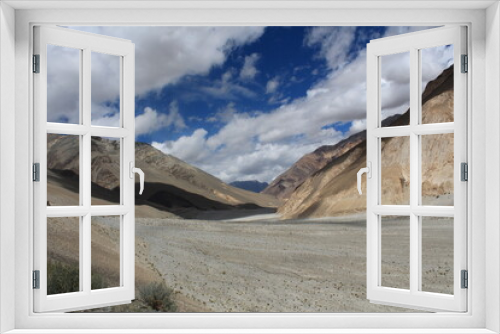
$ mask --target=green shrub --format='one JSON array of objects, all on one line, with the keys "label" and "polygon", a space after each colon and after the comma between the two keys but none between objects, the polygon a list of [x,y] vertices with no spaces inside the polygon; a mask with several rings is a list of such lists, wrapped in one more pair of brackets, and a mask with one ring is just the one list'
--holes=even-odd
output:
[{"label": "green shrub", "polygon": [[[80,291],[79,267],[78,263],[65,263],[54,260],[48,260],[47,265],[47,290],[48,294],[56,294],[74,292]],[[96,273],[92,273],[91,278],[91,289],[100,289],[109,287],[108,281],[103,275]]]},{"label": "green shrub", "polygon": [[51,295],[52,294],[66,293],[71,292],[75,292],[79,291],[79,268],[77,264],[64,264],[58,261],[49,260],[47,263],[47,293]]},{"label": "green shrub", "polygon": [[173,299],[173,290],[167,287],[164,282],[155,282],[146,285],[139,288],[140,295],[140,299],[156,311],[161,312],[174,312],[178,309]]},{"label": "green shrub", "polygon": [[[173,290],[167,287],[164,282],[153,282],[138,288],[140,294],[139,298],[130,304],[103,308],[88,310],[83,312],[155,312],[176,312],[177,307],[173,299]],[[65,263],[58,261],[49,259],[47,263],[47,287],[48,295],[80,291],[79,282],[79,267],[78,263]],[[91,280],[91,289],[101,289],[109,286],[108,281],[103,275],[96,273],[92,273]]]}]

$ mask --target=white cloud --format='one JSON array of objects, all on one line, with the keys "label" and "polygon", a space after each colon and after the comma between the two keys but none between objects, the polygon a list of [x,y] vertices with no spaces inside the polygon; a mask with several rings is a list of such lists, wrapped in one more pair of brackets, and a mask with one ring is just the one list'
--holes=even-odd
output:
[{"label": "white cloud", "polygon": [[248,98],[252,98],[257,95],[251,90],[237,83],[230,80],[224,75],[222,80],[216,80],[210,83],[210,86],[199,87],[198,89],[205,94],[210,95],[210,97],[219,99],[224,100],[230,100],[235,99],[239,96],[243,96]]},{"label": "white cloud", "polygon": [[280,82],[278,77],[275,77],[267,82],[266,87],[266,93],[269,94],[274,93],[277,89],[279,86]]},{"label": "white cloud", "polygon": [[150,107],[146,107],[143,114],[136,116],[135,121],[135,126],[136,136],[144,134],[149,134],[172,126],[174,130],[178,130],[186,128],[185,122],[179,111],[177,101],[172,101],[169,106],[169,113],[160,113]]},{"label": "white cloud", "polygon": [[204,129],[196,129],[191,136],[183,136],[175,141],[167,141],[162,143],[154,142],[153,141],[152,146],[168,154],[170,154],[182,160],[195,164],[201,161],[208,156],[208,151],[206,148],[206,139],[207,131]]},{"label": "white cloud", "polygon": [[350,128],[348,132],[348,136],[355,134],[364,130],[366,130],[366,119],[361,119],[357,120],[354,120],[352,123]]},{"label": "white cloud", "polygon": [[255,78],[255,77],[259,71],[257,70],[256,65],[257,61],[260,59],[260,55],[256,53],[254,53],[248,56],[245,56],[243,66],[240,72],[240,76],[242,79],[249,80]]},{"label": "white cloud", "polygon": [[[120,123],[120,115],[115,108],[108,108],[98,105],[92,105],[93,110],[100,110],[94,114],[93,112],[93,117],[91,121],[92,125],[99,126],[118,127]],[[99,118],[95,118],[95,115],[100,115],[97,117]]]},{"label": "white cloud", "polygon": [[355,38],[356,27],[329,27],[326,26],[322,27],[315,27],[311,29],[306,37],[305,42],[306,46],[311,46],[320,45],[320,56],[324,57],[331,69],[342,68],[348,61],[348,53],[351,45]]},{"label": "white cloud", "polygon": [[216,114],[207,118],[206,121],[212,123],[216,122],[227,123],[232,120],[237,111],[235,107],[235,103],[233,102],[229,102],[225,107],[220,109]]},{"label": "white cloud", "polygon": [[48,57],[47,60],[47,103],[48,121],[56,122],[64,120],[74,124],[79,122],[79,70],[80,66],[79,51],[74,49],[66,48],[58,46],[48,45],[47,50]]},{"label": "white cloud", "polygon": [[422,89],[424,90],[428,82],[436,78],[442,71],[443,66],[447,68],[453,63],[453,45],[445,47],[438,47],[423,49],[421,53],[422,61],[422,77],[423,85]]}]

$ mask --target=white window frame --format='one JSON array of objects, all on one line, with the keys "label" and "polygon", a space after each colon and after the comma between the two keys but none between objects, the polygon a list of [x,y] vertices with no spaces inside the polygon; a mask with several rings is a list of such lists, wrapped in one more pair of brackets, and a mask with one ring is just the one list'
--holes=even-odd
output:
[{"label": "white window frame", "polygon": [[[39,181],[33,185],[34,198],[34,260],[34,270],[39,270],[39,289],[34,289],[34,312],[70,311],[128,303],[135,298],[135,209],[134,182],[132,169],[135,161],[135,60],[135,47],[131,41],[58,27],[46,26],[35,26],[34,31],[34,53],[39,55],[39,73],[33,74],[34,92],[34,162],[39,163]],[[47,122],[47,69],[47,45],[57,45],[78,50],[80,62],[79,124],[71,124]],[[54,217],[76,217],[79,221],[79,292],[47,295],[47,220]],[[78,136],[79,144],[79,169],[80,173],[79,206],[47,206],[47,134],[57,134]],[[120,286],[96,290],[91,289],[91,222],[92,216],[119,216],[120,256],[119,274]],[[115,56],[119,62],[120,72],[119,83],[120,118],[118,127],[92,126],[91,121],[91,60],[93,52]],[[114,137],[120,141],[120,203],[113,205],[91,205],[91,140],[92,136]]]},{"label": "white window frame", "polygon": [[[465,26],[447,26],[374,40],[367,45],[367,161],[372,176],[367,181],[367,298],[372,302],[433,311],[449,311],[464,312],[467,308],[467,290],[461,287],[461,270],[467,270],[467,252],[465,246],[467,242],[467,182],[461,181],[461,163],[467,163],[467,134],[466,127],[467,105],[467,73],[461,73],[461,56],[467,54],[466,30]],[[454,74],[454,121],[446,123],[422,124],[422,68],[421,49],[453,44]],[[453,219],[453,294],[446,294],[422,291],[422,230],[421,219],[426,216],[435,217],[448,217]],[[452,133],[454,137],[454,162],[453,166],[454,198],[454,206],[426,206],[421,203],[422,190],[421,167],[421,135]],[[381,81],[382,57],[407,51],[409,55],[410,95],[410,107],[409,124],[404,126],[382,127]],[[409,286],[407,290],[383,286],[381,280],[382,216],[407,216],[409,220]],[[389,137],[407,137],[410,147],[409,163],[410,169],[410,184],[409,201],[407,205],[385,205],[381,204],[382,170],[382,139]]]},{"label": "white window frame", "polygon": [[[148,329],[165,329],[157,332],[232,332],[268,332],[355,333],[388,332],[395,333],[414,332],[417,327],[421,333],[488,333],[500,331],[500,230],[498,226],[500,215],[500,175],[498,167],[500,162],[499,109],[499,80],[500,23],[498,1],[443,1],[423,2],[412,1],[386,2],[343,1],[243,2],[236,4],[216,2],[142,2],[123,2],[119,4],[105,1],[59,2],[8,1],[1,4],[0,26],[10,28],[0,30],[0,68],[4,71],[1,78],[0,169],[1,246],[0,251],[0,318],[2,331],[15,329],[14,333],[36,333],[38,328],[68,333],[87,328],[89,333],[99,333],[114,329],[118,332],[143,333]],[[470,237],[468,241],[470,284],[468,291],[469,311],[463,314],[444,313],[432,314],[155,314],[33,314],[30,284],[32,261],[28,261],[32,243],[32,185],[30,178],[32,147],[32,116],[30,62],[32,39],[31,32],[33,24],[94,25],[359,25],[423,25],[464,24],[469,27],[469,50],[471,74],[469,78],[469,142],[470,162],[469,205]],[[9,130],[4,128],[15,125],[15,145],[6,141]],[[15,188],[15,212],[9,211],[7,196],[11,194]],[[15,61],[13,55],[13,30],[15,30]],[[56,8],[63,6],[70,8],[55,10],[42,10],[42,8]],[[164,6],[164,9],[136,9],[149,7]],[[14,11],[10,6],[30,9]],[[142,321],[145,328],[134,330]],[[115,9],[121,5],[135,9]],[[16,113],[6,113],[13,105]],[[15,168],[15,181],[10,174]],[[15,101],[7,96],[15,93]],[[9,70],[15,63],[15,73]],[[101,10],[107,6],[115,10]],[[11,185],[9,191],[3,185]]]}]

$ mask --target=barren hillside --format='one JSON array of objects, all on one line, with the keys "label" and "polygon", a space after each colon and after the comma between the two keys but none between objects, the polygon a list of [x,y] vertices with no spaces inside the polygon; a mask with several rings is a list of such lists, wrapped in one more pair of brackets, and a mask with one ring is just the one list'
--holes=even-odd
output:
[{"label": "barren hillside", "polygon": [[[278,201],[270,195],[259,194],[233,187],[207,173],[172,156],[165,154],[148,144],[142,143],[136,143],[136,166],[142,169],[145,174],[145,189],[143,195],[136,195],[137,217],[164,218],[176,215],[187,218],[196,217],[206,211],[270,208],[278,207]],[[77,136],[69,136],[49,134],[47,139],[48,155],[48,205],[78,205],[79,169],[79,145]],[[91,173],[92,187],[92,204],[102,204],[119,202],[120,145],[118,141],[93,136],[91,145],[92,151]],[[140,187],[136,186],[136,192]]]},{"label": "barren hillside", "polygon": [[[366,211],[366,197],[358,194],[356,186],[356,174],[359,169],[366,166],[366,142],[364,132],[362,139],[337,156],[332,156],[324,166],[307,177],[289,196],[289,200],[278,209],[284,218],[338,216]],[[423,203],[428,205],[432,204],[449,205],[453,203],[453,134],[422,136],[422,181]],[[407,204],[409,196],[409,140],[405,137],[384,139],[382,145],[382,200],[383,204]],[[428,84],[422,96],[423,104],[422,113],[423,123],[453,122],[453,67],[450,67],[434,80]],[[391,119],[391,125],[401,125],[408,124],[409,110],[395,119]],[[365,189],[365,181],[363,177],[363,189]],[[362,135],[358,133],[354,137]]]}]

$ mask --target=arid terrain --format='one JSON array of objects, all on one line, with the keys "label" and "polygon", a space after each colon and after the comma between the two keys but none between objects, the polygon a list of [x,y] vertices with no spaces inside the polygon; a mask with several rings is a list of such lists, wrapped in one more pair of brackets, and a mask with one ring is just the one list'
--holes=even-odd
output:
[{"label": "arid terrain", "polygon": [[[193,306],[199,305],[212,312],[414,312],[410,310],[373,304],[366,299],[366,221],[362,215],[340,219],[292,220],[286,221],[270,220],[238,221],[210,221],[167,219],[138,219],[136,227],[137,236],[149,242],[149,255],[168,284],[176,291],[194,302]],[[425,231],[426,249],[431,250],[424,258],[424,282],[435,291],[451,293],[452,277],[450,273],[450,263],[441,263],[439,259],[451,260],[453,240],[449,238],[451,226],[439,219],[433,219],[431,229]],[[408,285],[408,233],[400,219],[384,220],[384,237],[388,242],[383,249],[383,276],[389,287]]]}]

